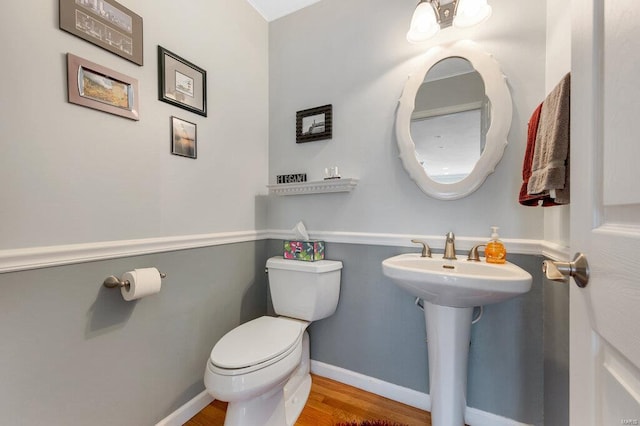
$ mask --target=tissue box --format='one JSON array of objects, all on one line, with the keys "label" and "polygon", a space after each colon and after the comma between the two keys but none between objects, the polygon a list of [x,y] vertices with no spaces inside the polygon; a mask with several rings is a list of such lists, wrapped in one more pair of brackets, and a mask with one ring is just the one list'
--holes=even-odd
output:
[{"label": "tissue box", "polygon": [[310,240],[312,241],[284,240],[284,253],[283,255],[285,259],[290,259],[306,261],[315,261],[324,259],[325,245],[324,241]]}]

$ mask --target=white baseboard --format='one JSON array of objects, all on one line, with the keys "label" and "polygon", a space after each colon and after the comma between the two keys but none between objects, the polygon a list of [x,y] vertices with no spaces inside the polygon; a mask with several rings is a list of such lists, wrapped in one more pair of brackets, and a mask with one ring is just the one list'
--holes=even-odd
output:
[{"label": "white baseboard", "polygon": [[311,360],[311,372],[317,375],[331,379],[384,397],[399,402],[424,410],[429,411],[431,406],[430,398],[429,394],[424,393],[403,387],[352,371],[318,361]]},{"label": "white baseboard", "polygon": [[[311,372],[319,376],[325,377],[384,397],[404,404],[424,410],[429,411],[431,403],[429,394],[424,393],[400,386],[358,373],[318,361],[311,360]],[[473,408],[467,407],[465,413],[465,422],[470,425],[475,426],[532,426],[527,424]]]},{"label": "white baseboard", "polygon": [[181,426],[203,409],[215,399],[205,390],[189,401],[174,412],[156,424],[156,426]]},{"label": "white baseboard", "polygon": [[465,413],[465,422],[472,426],[532,426],[532,425],[520,422],[494,414],[482,411],[471,407],[467,407]]}]

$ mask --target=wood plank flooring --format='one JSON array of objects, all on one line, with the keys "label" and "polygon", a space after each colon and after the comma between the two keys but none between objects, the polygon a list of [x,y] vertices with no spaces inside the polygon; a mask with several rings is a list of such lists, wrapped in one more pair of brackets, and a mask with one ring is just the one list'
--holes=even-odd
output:
[{"label": "wood plank flooring", "polygon": [[[431,420],[430,413],[388,399],[320,376],[312,375],[312,386],[309,398],[295,426],[333,426],[338,423],[345,422],[359,422],[367,420],[383,420],[389,422],[409,426],[431,426]],[[223,426],[226,407],[226,403],[221,401],[214,401],[184,425],[189,426]]]}]

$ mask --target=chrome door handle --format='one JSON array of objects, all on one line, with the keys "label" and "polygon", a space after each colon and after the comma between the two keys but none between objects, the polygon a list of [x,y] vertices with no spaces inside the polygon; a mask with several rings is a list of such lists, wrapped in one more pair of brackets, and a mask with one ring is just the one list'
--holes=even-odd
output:
[{"label": "chrome door handle", "polygon": [[572,262],[566,262],[546,260],[543,262],[542,269],[548,279],[555,281],[565,282],[569,277],[573,277],[578,287],[582,288],[586,287],[589,281],[590,272],[588,263],[586,257],[583,253],[576,253],[576,254]]}]

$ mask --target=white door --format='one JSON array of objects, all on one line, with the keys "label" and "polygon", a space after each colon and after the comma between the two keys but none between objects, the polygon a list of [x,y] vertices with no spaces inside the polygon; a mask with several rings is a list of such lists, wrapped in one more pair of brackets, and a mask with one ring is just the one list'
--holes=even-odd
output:
[{"label": "white door", "polygon": [[586,253],[591,270],[591,278],[587,288],[579,289],[571,279],[570,302],[570,360],[570,412],[571,426],[640,424],[640,0],[572,0],[572,19],[571,187],[571,250]]}]

